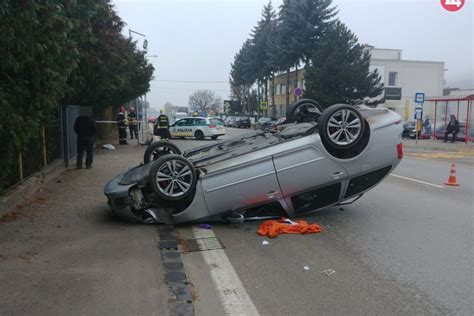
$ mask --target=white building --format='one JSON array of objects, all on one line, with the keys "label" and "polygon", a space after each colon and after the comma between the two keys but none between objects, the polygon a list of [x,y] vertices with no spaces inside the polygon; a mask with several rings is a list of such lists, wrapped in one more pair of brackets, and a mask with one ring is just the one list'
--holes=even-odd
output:
[{"label": "white building", "polygon": [[[380,49],[366,44],[365,49],[371,53],[370,70],[377,70],[381,78],[385,88],[385,100],[384,106],[397,112],[406,120],[412,119],[414,115],[414,111],[415,105],[414,100],[416,92],[421,92],[425,93],[425,98],[439,96],[443,96],[444,76],[444,62],[428,61],[402,60],[402,50],[398,49]],[[274,91],[274,100],[275,108],[271,115],[280,116],[285,115],[286,109],[286,73],[281,73],[276,76],[274,81],[269,83],[270,99],[270,104],[272,104],[271,91]],[[304,68],[302,67],[297,71],[290,72],[290,105],[296,98],[293,93],[294,87],[305,87],[304,74]],[[424,114],[433,116],[434,107],[430,107],[425,109]]]},{"label": "white building", "polygon": [[[413,118],[413,114],[415,106],[414,100],[416,92],[424,92],[426,98],[443,95],[444,77],[444,62],[427,61],[405,60],[402,59],[402,50],[398,49],[381,49],[370,46],[365,46],[371,55],[371,70],[377,69],[382,78],[385,88],[385,106],[399,113],[405,120]],[[426,109],[424,114],[433,115],[430,109]]]}]

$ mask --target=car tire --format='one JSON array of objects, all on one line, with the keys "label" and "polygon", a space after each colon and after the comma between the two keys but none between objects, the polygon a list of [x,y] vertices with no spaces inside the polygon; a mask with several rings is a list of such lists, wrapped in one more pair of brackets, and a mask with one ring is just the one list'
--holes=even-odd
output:
[{"label": "car tire", "polygon": [[365,134],[366,122],[363,116],[355,107],[344,104],[335,104],[324,110],[318,121],[318,128],[323,144],[329,149],[343,150],[352,148],[358,145]]},{"label": "car tire", "polygon": [[195,133],[195,138],[198,140],[203,140],[205,138],[204,134],[201,130],[197,130]]},{"label": "car tire", "polygon": [[149,173],[149,180],[153,190],[158,197],[164,200],[171,201],[176,201],[181,200],[194,192],[197,180],[197,173],[192,163],[187,159],[182,156],[170,154],[161,157],[153,163]]},{"label": "car tire", "polygon": [[218,135],[214,135],[216,136],[211,136],[211,139],[215,140],[218,139]]},{"label": "car tire", "polygon": [[297,123],[306,122],[317,122],[321,115],[322,115],[323,109],[319,103],[313,100],[309,99],[302,99],[293,103],[288,109],[286,113],[286,118],[287,122],[299,122]]},{"label": "car tire", "polygon": [[165,155],[172,154],[182,155],[181,154],[181,152],[179,148],[175,145],[169,142],[161,141],[157,141],[159,142],[154,142],[149,145],[146,150],[144,154],[144,163],[147,164],[152,161],[154,161]]}]

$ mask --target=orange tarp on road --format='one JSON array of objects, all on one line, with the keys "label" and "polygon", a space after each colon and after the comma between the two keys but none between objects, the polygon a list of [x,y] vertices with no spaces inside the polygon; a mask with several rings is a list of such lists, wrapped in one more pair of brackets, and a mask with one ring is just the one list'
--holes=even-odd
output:
[{"label": "orange tarp on road", "polygon": [[318,233],[323,231],[322,227],[315,223],[313,224],[308,224],[305,220],[293,221],[283,218],[278,221],[276,220],[268,220],[261,223],[258,230],[258,235],[263,236],[267,236],[271,238],[275,238],[280,234],[305,234]]}]

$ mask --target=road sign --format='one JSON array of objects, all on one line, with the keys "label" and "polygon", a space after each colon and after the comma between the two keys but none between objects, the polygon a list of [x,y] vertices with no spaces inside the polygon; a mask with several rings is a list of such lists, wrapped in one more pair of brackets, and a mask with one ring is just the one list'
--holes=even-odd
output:
[{"label": "road sign", "polygon": [[224,103],[225,114],[226,113],[228,113],[231,106],[230,102],[229,100],[225,100]]},{"label": "road sign", "polygon": [[266,101],[261,101],[260,104],[260,110],[267,110],[268,108],[268,102]]},{"label": "road sign", "polygon": [[423,118],[423,109],[421,108],[415,108],[414,119],[418,120],[422,120]]},{"label": "road sign", "polygon": [[300,87],[296,87],[294,90],[294,94],[297,98],[298,97],[302,96],[303,92],[303,91]]},{"label": "road sign", "polygon": [[418,91],[415,95],[415,103],[422,104],[424,103],[425,97],[425,93],[419,92]]}]

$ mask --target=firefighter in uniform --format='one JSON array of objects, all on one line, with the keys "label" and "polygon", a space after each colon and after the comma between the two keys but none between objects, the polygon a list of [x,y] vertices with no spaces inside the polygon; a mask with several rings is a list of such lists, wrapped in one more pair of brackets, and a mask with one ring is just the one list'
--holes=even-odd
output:
[{"label": "firefighter in uniform", "polygon": [[131,139],[133,140],[135,135],[136,140],[137,138],[138,140],[138,132],[137,115],[134,107],[131,107],[130,109],[130,113],[128,113],[128,117],[130,134]]},{"label": "firefighter in uniform", "polygon": [[127,117],[125,111],[125,107],[121,105],[119,112],[116,117],[116,120],[118,124],[119,140],[119,144],[124,145],[124,144],[128,144],[127,139]]},{"label": "firefighter in uniform", "polygon": [[162,113],[164,112],[161,109],[160,111],[160,116],[156,119],[158,126],[158,136],[159,134],[161,140],[167,140],[170,138],[169,125],[169,119],[167,115]]}]

